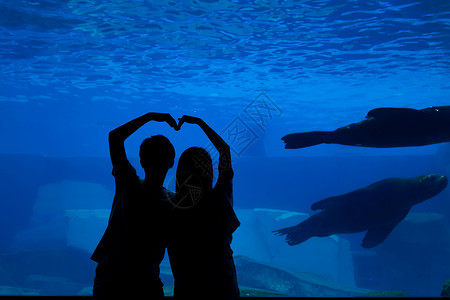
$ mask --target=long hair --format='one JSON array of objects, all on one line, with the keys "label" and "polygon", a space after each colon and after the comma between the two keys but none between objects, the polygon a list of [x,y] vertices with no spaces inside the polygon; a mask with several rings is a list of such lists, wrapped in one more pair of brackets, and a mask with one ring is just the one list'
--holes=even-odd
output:
[{"label": "long hair", "polygon": [[213,177],[213,171],[212,160],[209,154],[205,149],[198,147],[190,147],[183,152],[180,157],[176,173],[176,192],[180,200],[179,207],[191,207],[198,203],[203,197],[207,193],[212,189]]}]

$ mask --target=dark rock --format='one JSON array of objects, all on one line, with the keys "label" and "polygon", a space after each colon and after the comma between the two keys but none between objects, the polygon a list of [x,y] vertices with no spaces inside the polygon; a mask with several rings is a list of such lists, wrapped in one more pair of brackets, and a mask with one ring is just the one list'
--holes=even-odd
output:
[{"label": "dark rock", "polygon": [[444,297],[450,297],[450,279],[447,279],[444,284],[441,292],[441,296]]},{"label": "dark rock", "polygon": [[374,291],[376,292],[365,293],[367,294],[362,294],[361,297],[381,297],[385,298],[392,297],[407,297],[411,296],[406,292],[400,291]]},{"label": "dark rock", "polygon": [[240,291],[240,296],[243,297],[282,297],[286,295],[270,291],[260,289],[243,287],[239,287]]},{"label": "dark rock", "polygon": [[239,285],[252,288],[280,294],[288,296],[305,297],[350,297],[357,296],[371,291],[362,289],[343,287],[324,278],[310,273],[292,273],[251,259],[243,256],[236,256],[235,261]]}]

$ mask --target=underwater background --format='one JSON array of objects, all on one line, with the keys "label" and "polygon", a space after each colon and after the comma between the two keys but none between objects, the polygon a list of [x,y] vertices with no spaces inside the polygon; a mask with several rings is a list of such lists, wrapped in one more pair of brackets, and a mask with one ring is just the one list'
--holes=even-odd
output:
[{"label": "underwater background", "polygon": [[[388,291],[415,296],[439,296],[445,281],[450,277],[450,193],[448,188],[435,197],[413,207],[406,218],[381,245],[367,250],[360,246],[364,233],[338,235],[311,239],[297,246],[288,246],[282,237],[273,235],[272,230],[297,224],[311,214],[311,204],[327,197],[340,195],[389,177],[411,177],[433,173],[450,176],[450,147],[447,143],[428,146],[380,149],[333,145],[323,145],[293,150],[285,150],[281,137],[289,133],[317,130],[331,130],[362,120],[370,109],[381,107],[406,107],[420,109],[430,106],[449,105],[450,2],[441,0],[356,1],[340,0],[279,1],[201,0],[104,1],[90,0],[0,0],[0,227],[0,295],[91,295],[96,263],[89,259],[106,226],[114,193],[107,139],[109,131],[146,112],[168,112],[176,119],[186,114],[201,117],[231,146],[234,172],[234,206],[242,225],[235,233],[232,245],[242,295],[349,296]],[[142,177],[138,156],[139,145],[144,138],[159,133],[168,137],[175,146],[177,158],[189,146],[200,146],[212,150],[203,133],[193,125],[176,132],[166,125],[154,122],[146,125],[128,139],[126,145],[128,157]],[[169,266],[166,260],[162,266],[162,277],[168,295],[173,283]],[[166,187],[174,188],[175,165],[167,174]]]}]

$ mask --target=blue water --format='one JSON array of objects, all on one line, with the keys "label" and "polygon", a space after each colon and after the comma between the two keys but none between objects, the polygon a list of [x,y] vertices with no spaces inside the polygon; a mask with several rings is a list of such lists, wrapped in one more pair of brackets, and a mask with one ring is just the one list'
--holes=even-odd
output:
[{"label": "blue water", "polygon": [[[12,257],[34,260],[34,253],[66,253],[65,232],[55,233],[59,223],[52,218],[72,209],[109,209],[111,200],[107,197],[97,204],[67,200],[53,210],[53,203],[42,199],[51,195],[74,193],[66,185],[58,186],[46,194],[43,187],[69,180],[99,184],[110,191],[114,189],[108,158],[107,134],[112,129],[148,111],[169,112],[175,119],[185,114],[201,117],[232,146],[235,171],[235,205],[240,209],[264,208],[310,213],[310,204],[326,197],[342,194],[388,177],[411,177],[427,173],[450,175],[448,148],[446,144],[392,149],[375,149],[327,145],[286,151],[280,138],[287,133],[314,130],[329,130],[362,120],[370,109],[387,106],[418,108],[449,104],[450,2],[441,0],[357,1],[268,1],[194,0],[190,1],[2,0],[0,5],[0,153],[2,164],[0,187],[4,194],[0,199],[1,225],[7,229],[0,240],[0,286],[14,287],[0,293],[13,294],[24,287],[42,294],[74,294],[90,286],[93,270],[86,253],[80,254],[85,268],[72,272],[59,270],[48,271],[55,262],[50,259],[33,268],[24,264],[15,275],[7,276]],[[345,235],[354,256],[354,286],[375,290],[403,290],[412,295],[439,296],[443,283],[450,275],[440,264],[449,265],[447,249],[435,249],[437,241],[428,241],[414,257],[401,263],[404,248],[384,249],[385,268],[378,268],[380,256],[359,247],[361,235]],[[201,132],[192,126],[176,133],[163,124],[150,124],[128,139],[126,146],[130,159],[136,159],[141,140],[150,134],[161,133],[169,137],[175,146],[177,155],[193,144],[208,147],[208,142]],[[416,213],[438,213],[448,218],[450,206],[447,192],[416,207]],[[409,274],[426,269],[426,275],[396,281],[394,275],[390,285],[380,279],[387,274]],[[55,278],[70,281],[71,288],[55,291]],[[428,234],[440,241],[450,227],[443,226],[437,235],[435,226]],[[406,270],[404,266],[418,260],[425,261],[424,265]],[[174,168],[168,175],[166,184],[170,186]],[[45,220],[36,216],[47,210]],[[444,254],[432,261],[437,252]],[[404,244],[409,250],[415,245]]]}]

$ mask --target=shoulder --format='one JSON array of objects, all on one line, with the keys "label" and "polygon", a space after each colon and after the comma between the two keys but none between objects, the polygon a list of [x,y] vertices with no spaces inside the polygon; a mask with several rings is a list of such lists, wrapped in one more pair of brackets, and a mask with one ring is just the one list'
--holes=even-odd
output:
[{"label": "shoulder", "polygon": [[234,176],[234,172],[232,168],[228,168],[223,170],[222,169],[219,173],[219,176],[217,182],[222,181],[232,181],[232,180]]},{"label": "shoulder", "polygon": [[163,188],[162,196],[162,200],[167,200],[167,201],[173,198],[176,194],[176,193],[169,190],[165,188]]},{"label": "shoulder", "polygon": [[127,161],[129,163],[125,163],[118,165],[114,166],[112,171],[112,175],[115,177],[116,181],[120,181],[125,182],[130,181],[134,181],[138,180],[140,184],[140,180],[134,167]]}]

